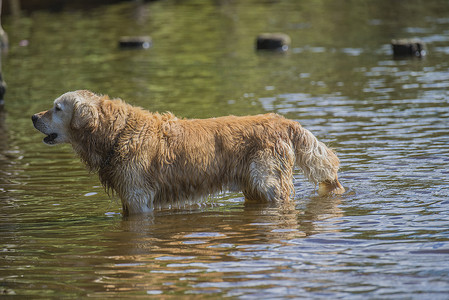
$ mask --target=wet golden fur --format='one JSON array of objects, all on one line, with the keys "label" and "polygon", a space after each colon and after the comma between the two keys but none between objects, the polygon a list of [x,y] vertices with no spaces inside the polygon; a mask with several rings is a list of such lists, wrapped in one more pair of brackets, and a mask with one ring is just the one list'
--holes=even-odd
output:
[{"label": "wet golden fur", "polygon": [[159,207],[178,206],[197,201],[222,190],[242,191],[246,199],[256,201],[288,201],[293,194],[293,170],[296,163],[311,182],[319,183],[318,194],[343,193],[344,189],[337,180],[339,161],[335,154],[298,123],[275,114],[270,114],[242,117],[230,116],[206,119],[179,119],[170,113],[162,114],[154,113],[129,105],[119,99],[113,99],[87,91],[67,92],[55,100],[53,109],[33,115],[34,126],[47,136],[43,141],[48,144],[70,143],[75,151],[91,171],[97,171],[101,181],[106,188],[117,193],[121,199],[124,214],[147,212]]}]

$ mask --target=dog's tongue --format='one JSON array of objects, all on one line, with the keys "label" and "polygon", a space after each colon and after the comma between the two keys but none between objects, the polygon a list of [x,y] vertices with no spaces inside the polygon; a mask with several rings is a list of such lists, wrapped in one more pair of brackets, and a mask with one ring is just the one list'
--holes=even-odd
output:
[{"label": "dog's tongue", "polygon": [[55,133],[53,133],[49,135],[44,138],[44,142],[48,144],[52,144],[56,138],[57,136],[57,134]]}]

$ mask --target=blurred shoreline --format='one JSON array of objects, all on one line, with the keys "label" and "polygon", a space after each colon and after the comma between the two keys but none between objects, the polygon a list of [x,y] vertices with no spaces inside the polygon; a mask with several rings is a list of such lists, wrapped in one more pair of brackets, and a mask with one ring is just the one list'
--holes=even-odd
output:
[{"label": "blurred shoreline", "polygon": [[[64,0],[10,0],[8,1],[3,1],[2,13],[5,15],[16,15],[22,12],[27,13],[39,10],[45,10],[53,12],[57,12],[69,9],[89,9],[103,5],[113,4],[121,2],[125,2],[127,0],[78,0],[74,1]],[[133,2],[152,2],[156,0],[136,0]]]}]

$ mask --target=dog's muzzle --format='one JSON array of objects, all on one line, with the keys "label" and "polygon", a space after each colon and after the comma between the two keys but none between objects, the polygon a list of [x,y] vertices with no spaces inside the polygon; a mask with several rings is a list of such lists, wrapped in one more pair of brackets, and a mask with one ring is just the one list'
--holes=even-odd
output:
[{"label": "dog's muzzle", "polygon": [[56,141],[55,141],[58,136],[58,134],[56,133],[46,133],[47,129],[46,125],[42,122],[41,121],[40,122],[42,113],[37,113],[39,114],[35,114],[31,117],[33,124],[33,126],[42,133],[47,135],[43,140],[44,143],[47,144],[51,145],[56,143]]}]

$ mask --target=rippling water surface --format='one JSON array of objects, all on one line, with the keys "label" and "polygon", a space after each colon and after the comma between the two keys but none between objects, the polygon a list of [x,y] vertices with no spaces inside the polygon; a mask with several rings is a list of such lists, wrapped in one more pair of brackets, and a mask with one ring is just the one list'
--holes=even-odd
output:
[{"label": "rippling water surface", "polygon": [[[0,114],[0,294],[36,298],[130,297],[201,298],[233,297],[238,298],[276,298],[299,297],[315,299],[449,299],[449,289],[449,17],[449,6],[446,1],[242,1],[188,1],[126,2],[82,10],[69,7],[57,12],[39,10],[2,18],[10,39],[10,51],[2,56],[3,75],[8,84],[5,109]],[[33,129],[29,115],[50,107],[54,98],[67,90],[88,89],[118,97],[153,111],[171,111],[182,117],[205,117],[276,112],[299,121],[338,152],[342,166],[340,177],[348,192],[339,197],[321,198],[299,172],[295,175],[296,199],[290,208],[245,204],[241,194],[225,193],[211,199],[209,204],[194,208],[159,211],[150,216],[126,219],[121,216],[119,200],[107,196],[95,175],[89,175],[68,146],[47,147],[41,143],[43,136]],[[287,54],[254,52],[255,36],[262,32],[285,32],[291,36],[292,44]],[[392,38],[419,38],[427,44],[428,55],[422,59],[393,59],[389,43]],[[127,35],[151,35],[154,46],[148,50],[124,51],[117,48],[118,38]]]}]

